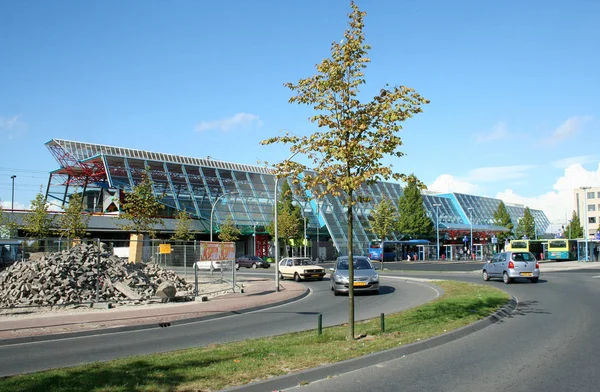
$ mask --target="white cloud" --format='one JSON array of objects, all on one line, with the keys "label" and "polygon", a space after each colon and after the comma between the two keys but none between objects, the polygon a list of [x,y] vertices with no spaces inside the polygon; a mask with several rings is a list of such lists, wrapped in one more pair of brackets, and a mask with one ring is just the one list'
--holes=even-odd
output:
[{"label": "white cloud", "polygon": [[470,181],[490,182],[512,180],[526,178],[529,174],[526,172],[536,167],[532,165],[516,165],[514,166],[484,167],[471,170],[468,174],[467,180]]},{"label": "white cloud", "polygon": [[251,125],[262,126],[262,122],[258,116],[253,114],[245,113],[237,113],[231,117],[218,120],[210,121],[205,121],[200,123],[196,125],[195,129],[200,132],[213,129],[217,129],[225,132],[231,130],[235,128],[242,128],[247,127]]},{"label": "white cloud", "polygon": [[477,186],[467,181],[460,179],[448,174],[443,174],[436,178],[433,183],[427,186],[428,190],[438,192],[448,193],[449,192],[453,192],[470,194],[474,194],[478,190]]},{"label": "white cloud", "polygon": [[[575,163],[566,167],[562,176],[557,179],[553,186],[553,190],[534,197],[525,197],[518,194],[509,188],[497,193],[494,197],[508,203],[519,204],[543,211],[551,223],[548,232],[554,232],[570,218],[575,207],[574,194],[575,189],[583,186],[600,187],[600,162],[596,170],[586,170],[580,163]],[[506,179],[510,179],[524,175],[523,171],[527,170],[532,167],[522,166],[499,168],[484,168],[473,170],[468,178],[464,179],[447,174],[440,175],[432,184],[428,186],[428,190],[447,193],[452,192],[471,194],[481,194],[479,186],[473,181],[483,181],[484,174],[502,176]]]},{"label": "white cloud", "polygon": [[572,164],[566,168],[563,176],[559,178],[553,186],[553,191],[534,197],[528,198],[515,194],[510,188],[498,193],[495,197],[504,201],[514,203],[523,204],[531,208],[543,210],[551,223],[550,231],[554,231],[563,224],[570,218],[575,207],[574,203],[574,189],[584,186],[589,186],[596,187],[600,186],[600,163],[595,171],[589,171],[585,169],[579,164]]},{"label": "white cloud", "polygon": [[508,138],[510,136],[506,122],[499,122],[494,125],[491,131],[488,131],[477,134],[475,134],[475,142],[480,143],[494,141]]},{"label": "white cloud", "polygon": [[[8,201],[0,201],[1,206],[2,204],[2,209],[5,211],[10,211],[12,206],[12,202],[10,200]],[[18,202],[14,202],[14,209],[17,210],[22,210],[29,209],[28,207]]]},{"label": "white cloud", "polygon": [[598,156],[590,155],[584,155],[582,156],[568,157],[553,162],[553,166],[559,168],[566,168],[574,164],[580,164],[582,165],[587,163],[598,162],[599,160]]},{"label": "white cloud", "polygon": [[16,115],[9,118],[0,117],[0,129],[4,129],[8,130],[12,129],[17,122],[21,115]]},{"label": "white cloud", "polygon": [[569,118],[555,130],[553,131],[551,136],[546,140],[547,143],[554,144],[566,139],[574,135],[580,131],[586,123],[593,118],[590,116],[576,116]]}]

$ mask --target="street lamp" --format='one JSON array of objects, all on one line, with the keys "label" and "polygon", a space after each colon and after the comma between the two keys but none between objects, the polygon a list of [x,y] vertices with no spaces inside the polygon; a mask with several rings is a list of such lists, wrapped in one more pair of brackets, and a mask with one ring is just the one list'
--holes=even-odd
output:
[{"label": "street lamp", "polygon": [[254,222],[253,225],[253,232],[254,242],[253,246],[254,256],[257,256],[256,241],[256,222]]},{"label": "street lamp", "polygon": [[469,207],[468,209],[470,216],[469,214],[470,226],[470,252],[472,256],[473,248],[473,226],[472,215],[473,207]]},{"label": "street lamp", "polygon": [[585,218],[584,216],[585,234],[585,260],[587,263],[588,259],[588,239],[589,233],[588,229],[587,204],[587,189],[591,188],[590,187],[586,187],[580,187],[580,189],[582,189],[584,193],[584,212]]},{"label": "street lamp", "polygon": [[[307,255],[307,240],[306,242],[307,234],[307,225],[306,212],[305,212],[307,201],[305,201],[305,203],[301,210],[304,226],[304,238],[303,242],[304,248],[304,257],[308,256]],[[298,203],[300,205],[302,205],[298,199],[292,196],[292,199]]]},{"label": "street lamp", "polygon": [[[274,200],[274,226],[275,244],[275,279],[276,291],[278,292],[280,291],[279,280],[279,252],[278,229],[278,198],[277,200],[278,188],[279,176],[275,175]],[[296,151],[286,159],[282,162],[285,163],[291,159],[301,151]]]},{"label": "street lamp", "polygon": [[12,180],[12,188],[11,205],[11,212],[15,211],[14,210],[14,183],[16,176],[17,175],[13,175],[10,177]]},{"label": "street lamp", "polygon": [[218,196],[217,198],[212,205],[211,211],[210,222],[210,240],[212,243],[213,239],[213,217],[215,208],[220,198],[227,195],[231,195],[238,194],[238,192],[227,192]]},{"label": "street lamp", "polygon": [[436,207],[436,228],[437,250],[436,255],[437,253],[437,260],[439,261],[440,254],[439,249],[440,251],[439,242],[439,207],[442,205],[438,203],[436,203],[432,205],[435,207]]}]

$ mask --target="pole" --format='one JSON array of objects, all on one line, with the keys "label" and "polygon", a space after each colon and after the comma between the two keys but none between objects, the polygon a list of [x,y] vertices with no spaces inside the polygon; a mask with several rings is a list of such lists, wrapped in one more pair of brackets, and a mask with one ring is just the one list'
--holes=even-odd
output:
[{"label": "pole", "polygon": [[[275,175],[274,200],[274,233],[275,237],[274,241],[275,249],[275,281],[276,291],[278,292],[280,291],[279,278],[279,252],[278,229],[278,198],[277,200],[279,176]],[[284,163],[288,161],[296,155],[300,151],[296,151],[285,160],[282,162]]]},{"label": "pole", "polygon": [[11,212],[15,211],[14,210],[14,184],[16,176],[17,175],[13,175],[11,176],[12,182],[12,188],[11,205]]},{"label": "pole", "polygon": [[439,208],[442,204],[437,203],[432,205],[437,208],[436,209],[436,252],[437,258],[435,259],[439,261],[440,256],[439,237]]},{"label": "pole", "polygon": [[320,203],[318,198],[317,201],[317,261],[320,261],[320,243],[319,236],[320,224],[319,213]]},{"label": "pole", "polygon": [[307,223],[306,219],[305,212],[303,212],[304,218],[303,216],[304,222],[304,241],[303,239],[304,247],[304,257],[307,257],[307,231],[306,233],[307,227]]},{"label": "pole", "polygon": [[255,256],[257,255],[256,244],[256,224],[255,222],[253,226],[254,230],[254,238],[253,251]]},{"label": "pole", "polygon": [[278,229],[278,200],[277,196],[278,190],[278,182],[279,178],[276,176],[275,180],[274,199],[274,232],[275,240],[274,238],[275,254],[275,281],[276,291],[278,292],[280,291],[279,278],[279,252]]},{"label": "pole", "polygon": [[585,218],[584,216],[585,236],[585,262],[589,261],[588,258],[588,241],[589,233],[588,229],[587,204],[587,189],[589,189],[589,187],[582,187],[579,189],[582,189],[584,193],[584,212]]},{"label": "pole", "polygon": [[469,252],[472,256],[473,248],[473,227],[472,214],[473,208],[471,207],[469,207],[470,217],[470,252]]}]

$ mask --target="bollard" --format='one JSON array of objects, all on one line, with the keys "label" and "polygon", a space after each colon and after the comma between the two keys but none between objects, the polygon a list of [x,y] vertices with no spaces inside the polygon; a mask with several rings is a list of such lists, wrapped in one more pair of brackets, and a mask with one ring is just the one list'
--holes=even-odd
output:
[{"label": "bollard", "polygon": [[382,333],[386,332],[385,331],[385,322],[384,313],[381,313],[380,316],[380,328]]},{"label": "bollard", "polygon": [[318,335],[322,335],[322,314],[319,314],[318,317]]}]

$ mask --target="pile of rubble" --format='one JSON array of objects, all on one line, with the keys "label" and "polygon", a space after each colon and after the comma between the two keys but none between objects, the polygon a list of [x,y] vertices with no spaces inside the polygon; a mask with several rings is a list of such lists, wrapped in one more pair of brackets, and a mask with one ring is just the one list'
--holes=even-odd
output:
[{"label": "pile of rubble", "polygon": [[164,298],[172,298],[177,294],[189,295],[193,289],[192,284],[188,284],[174,272],[153,264],[132,264],[116,256],[109,255],[102,244],[99,255],[98,246],[81,244],[68,250],[49,254],[40,259],[15,263],[0,274],[0,307],[10,307],[28,305],[45,306],[95,302],[98,300],[102,302],[124,303],[132,300],[141,302],[149,300],[157,295]]}]

